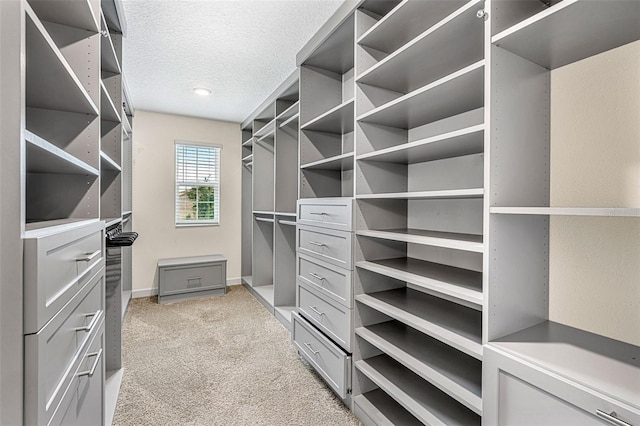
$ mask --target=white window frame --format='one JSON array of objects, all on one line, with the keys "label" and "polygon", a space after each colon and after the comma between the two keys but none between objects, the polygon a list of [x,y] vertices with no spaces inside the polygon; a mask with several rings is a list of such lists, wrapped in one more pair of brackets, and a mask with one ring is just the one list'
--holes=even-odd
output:
[{"label": "white window frame", "polygon": [[[174,169],[173,173],[174,189],[174,197],[173,201],[174,215],[174,222],[176,227],[220,226],[221,202],[220,196],[221,192],[221,179],[222,145],[213,143],[188,141],[184,140],[174,140]],[[177,176],[178,162],[178,146],[189,146],[211,148],[218,149],[217,162],[217,167],[218,181],[211,184],[204,185],[200,182],[180,181]],[[216,197],[217,195],[218,213],[217,220],[200,220],[198,219],[185,221],[178,218],[178,189],[180,186],[206,186],[217,187]]]}]

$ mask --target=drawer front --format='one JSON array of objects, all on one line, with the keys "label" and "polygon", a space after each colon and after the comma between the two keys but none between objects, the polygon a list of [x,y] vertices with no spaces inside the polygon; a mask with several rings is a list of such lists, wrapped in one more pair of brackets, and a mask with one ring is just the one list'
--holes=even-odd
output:
[{"label": "drawer front", "polygon": [[162,267],[159,274],[160,290],[160,296],[220,288],[225,287],[226,281],[226,268],[224,263],[215,263],[217,264],[189,265],[170,267]]},{"label": "drawer front", "polygon": [[299,254],[297,258],[297,275],[299,280],[314,288],[325,296],[339,303],[348,308],[352,308],[352,272],[348,270],[336,267],[325,263],[321,261],[305,255]]},{"label": "drawer front", "polygon": [[326,200],[300,200],[298,207],[298,223],[308,225],[323,227],[333,229],[348,231],[352,231],[352,214],[353,208],[351,199],[330,199]]},{"label": "drawer front", "polygon": [[484,396],[485,405],[483,409],[484,419],[498,425],[523,424],[601,425],[613,424],[598,416],[597,412],[608,413],[615,412],[619,419],[632,425],[640,425],[640,410],[559,376],[547,372],[543,369],[523,361],[513,358],[507,354],[485,346],[483,370],[483,383],[487,389],[495,390],[497,394]]},{"label": "drawer front", "polygon": [[28,238],[24,239],[24,334],[36,333],[53,317],[104,264],[104,222],[96,222],[86,226],[40,237]]},{"label": "drawer front", "polygon": [[346,398],[351,385],[351,357],[316,330],[304,319],[294,312],[292,315],[292,339],[299,352],[319,373],[334,391],[342,398]]},{"label": "drawer front", "polygon": [[299,253],[305,254],[346,269],[352,270],[352,234],[347,232],[298,225],[297,230],[297,249]]},{"label": "drawer front", "polygon": [[25,408],[26,416],[35,415],[27,424],[46,423],[62,398],[62,394],[72,379],[70,372],[104,318],[104,302],[105,298],[104,269],[102,268],[39,333],[25,336]]},{"label": "drawer front", "polygon": [[351,310],[333,301],[324,299],[312,287],[308,287],[303,282],[299,282],[297,287],[298,295],[298,309],[301,314],[313,324],[324,332],[343,348],[347,351],[351,352],[350,338],[351,322]]},{"label": "drawer front", "polygon": [[104,425],[104,322],[103,320],[94,334],[88,347],[79,359],[73,370],[71,382],[66,391],[49,424],[54,425],[88,425],[97,426]]}]

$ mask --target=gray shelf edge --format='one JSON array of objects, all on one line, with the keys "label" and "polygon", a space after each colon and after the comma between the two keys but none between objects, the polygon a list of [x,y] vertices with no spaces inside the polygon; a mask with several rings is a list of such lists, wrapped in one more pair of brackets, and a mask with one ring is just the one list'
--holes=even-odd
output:
[{"label": "gray shelf edge", "polygon": [[25,140],[32,145],[37,147],[66,162],[78,168],[85,170],[87,174],[99,176],[99,171],[95,168],[80,160],[49,142],[33,133],[25,129]]},{"label": "gray shelf edge", "polygon": [[297,67],[262,103],[261,103],[249,114],[241,124],[241,129],[243,129],[250,125],[251,123],[258,114],[275,102],[282,92],[289,88],[295,81],[299,79],[299,71]]}]

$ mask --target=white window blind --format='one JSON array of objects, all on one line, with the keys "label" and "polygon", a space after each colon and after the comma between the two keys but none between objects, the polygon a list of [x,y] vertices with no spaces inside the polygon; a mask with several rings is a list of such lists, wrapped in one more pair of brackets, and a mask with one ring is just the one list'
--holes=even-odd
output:
[{"label": "white window blind", "polygon": [[175,209],[176,225],[211,224],[219,224],[220,213],[220,154],[221,148],[217,146],[200,145],[187,142],[176,142],[176,166]]}]

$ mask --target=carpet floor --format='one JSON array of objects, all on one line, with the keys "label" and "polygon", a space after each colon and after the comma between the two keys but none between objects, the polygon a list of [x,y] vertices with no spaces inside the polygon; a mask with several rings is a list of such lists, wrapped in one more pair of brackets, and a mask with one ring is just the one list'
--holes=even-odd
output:
[{"label": "carpet floor", "polygon": [[327,387],[318,375],[300,359],[291,342],[289,333],[243,286],[232,286],[224,296],[160,305],[151,299],[132,299],[123,327],[122,342],[124,374],[113,423],[118,426],[137,425],[359,425],[358,420]]}]

